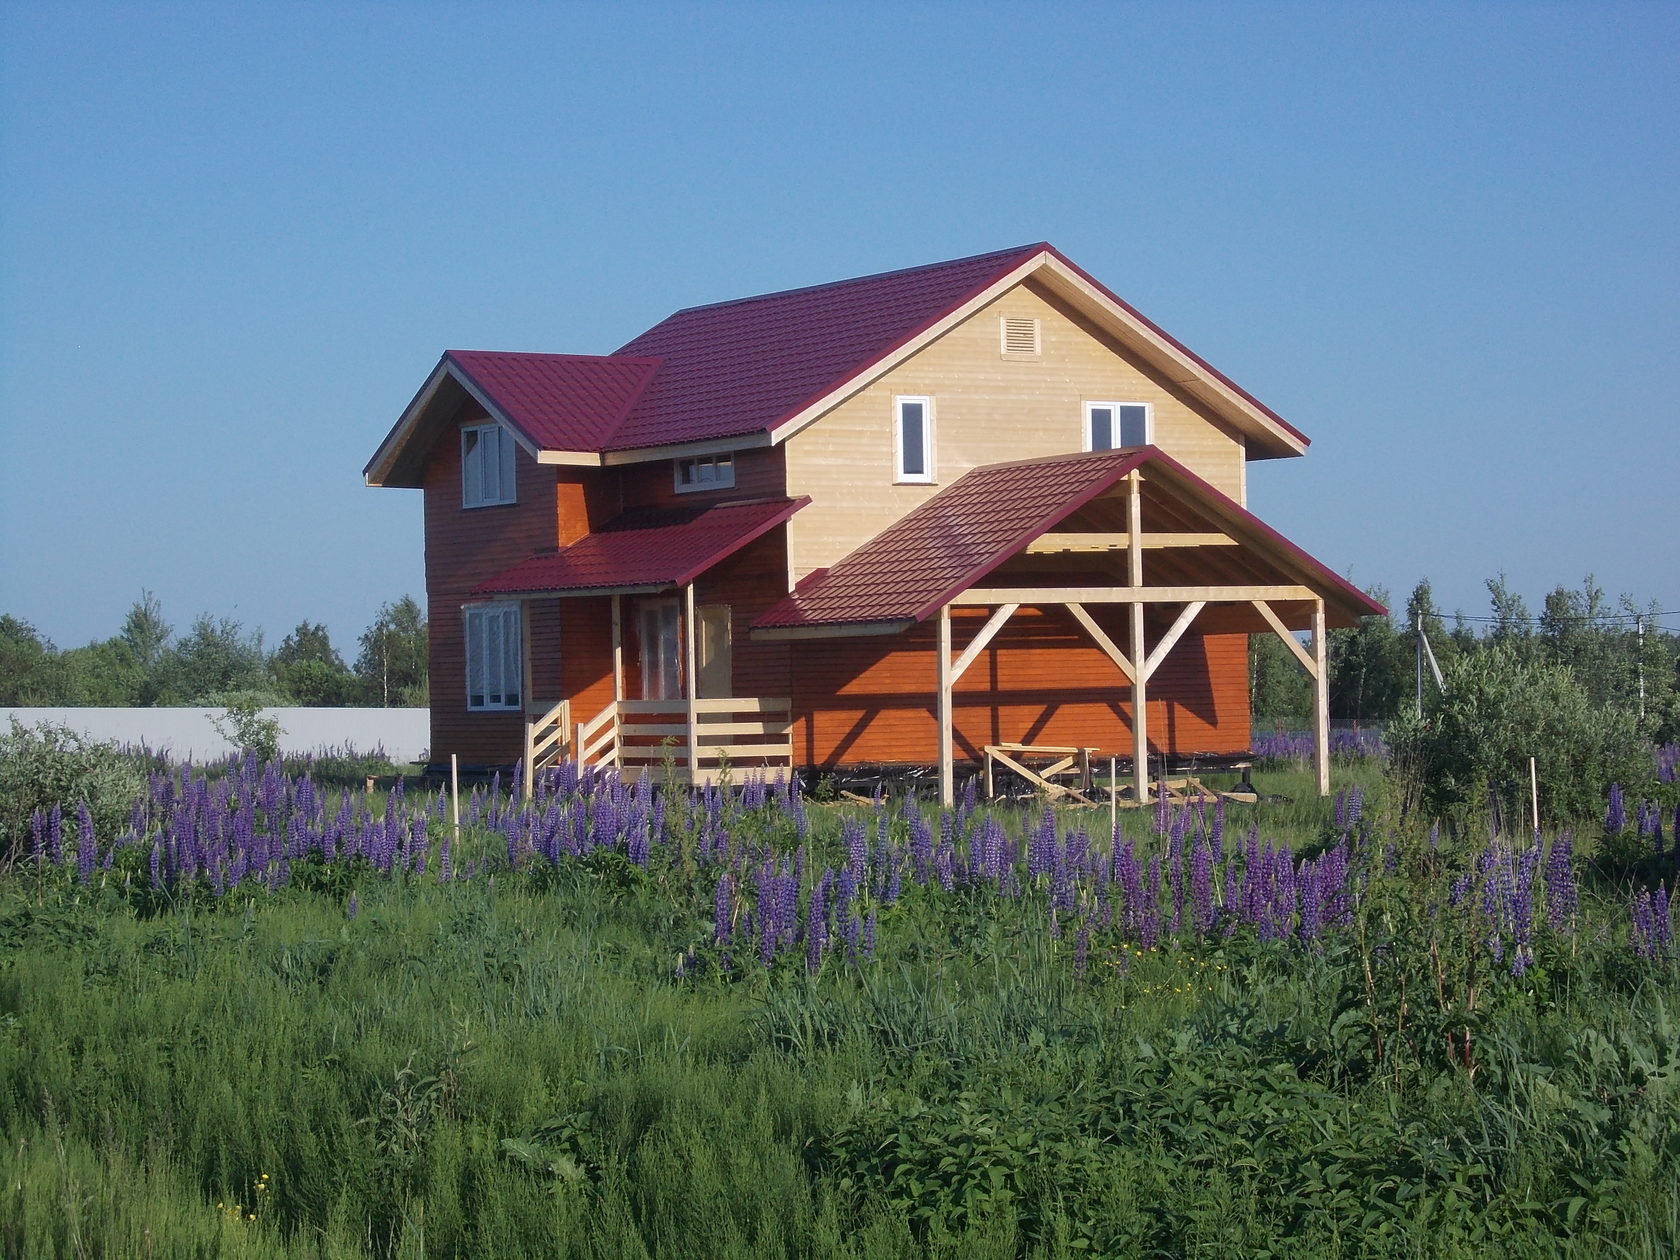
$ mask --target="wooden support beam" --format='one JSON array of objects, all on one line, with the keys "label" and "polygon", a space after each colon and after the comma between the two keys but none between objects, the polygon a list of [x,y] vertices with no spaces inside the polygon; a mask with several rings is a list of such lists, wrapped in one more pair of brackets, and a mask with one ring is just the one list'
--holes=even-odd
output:
[{"label": "wooden support beam", "polygon": [[1173,647],[1183,635],[1205,605],[1205,601],[1195,601],[1187,604],[1165,636],[1160,640],[1143,665],[1142,670],[1145,680],[1151,677]]},{"label": "wooden support beam", "polygon": [[1020,605],[1011,603],[999,607],[967,646],[951,668],[952,683],[959,679],[1017,609]]},{"label": "wooden support beam", "polygon": [[1288,647],[1311,676],[1317,678],[1317,667],[1313,658],[1265,601],[1256,599],[1252,604],[1268,622],[1279,639]]},{"label": "wooden support beam", "polygon": [[[1143,534],[1141,516],[1141,481],[1135,469],[1128,476],[1128,565],[1129,585],[1135,588],[1143,586],[1142,551],[1141,541]],[[1142,645],[1140,641],[1133,643],[1134,659],[1142,661]]]},{"label": "wooden support beam", "polygon": [[937,635],[937,703],[939,778],[941,805],[949,809],[954,803],[953,733],[953,691],[950,607],[942,606],[939,612]]},{"label": "wooden support beam", "polygon": [[699,769],[699,749],[697,735],[698,710],[696,706],[698,677],[697,668],[697,626],[695,586],[692,582],[683,587],[683,626],[685,679],[686,719],[688,728],[687,757],[690,782],[695,782]]},{"label": "wooden support beam", "polygon": [[624,700],[624,679],[621,596],[615,593],[611,598],[611,619],[613,682],[613,698],[616,703]]},{"label": "wooden support beam", "polygon": [[[1141,669],[1134,674],[1132,690],[1135,799],[1142,805],[1150,801],[1148,778],[1149,774],[1147,722],[1147,674]],[[1145,657],[1144,614],[1143,605],[1134,603],[1130,608],[1131,645],[1134,659],[1142,661]]]},{"label": "wooden support beam", "polygon": [[1108,603],[1142,604],[1203,602],[1208,603],[1236,603],[1260,601],[1311,601],[1318,597],[1310,587],[1293,585],[1210,585],[1154,586],[1123,585],[1099,587],[1037,587],[971,588],[952,599],[953,606],[995,606],[1010,602],[1031,608],[1073,604]]},{"label": "wooden support beam", "polygon": [[1314,604],[1312,619],[1312,641],[1315,664],[1314,678],[1315,710],[1314,752],[1318,795],[1328,796],[1330,788],[1329,763],[1329,689],[1327,653],[1327,621],[1324,601],[1318,598]]},{"label": "wooden support beam", "polygon": [[1068,611],[1093,639],[1097,645],[1121,671],[1129,683],[1133,681],[1136,672],[1131,661],[1094,620],[1080,603],[1069,603],[1066,607]]}]

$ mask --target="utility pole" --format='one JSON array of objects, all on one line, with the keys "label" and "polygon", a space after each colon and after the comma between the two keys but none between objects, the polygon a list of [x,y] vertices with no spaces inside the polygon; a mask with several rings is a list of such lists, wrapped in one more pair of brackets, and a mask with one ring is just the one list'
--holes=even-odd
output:
[{"label": "utility pole", "polygon": [[1646,705],[1643,645],[1644,641],[1643,614],[1635,614],[1637,634],[1637,660],[1639,699],[1639,716],[1642,723],[1646,712]]},{"label": "utility pole", "polygon": [[1423,715],[1423,617],[1420,609],[1415,615],[1415,636],[1414,640],[1416,659],[1416,714],[1420,721]]}]

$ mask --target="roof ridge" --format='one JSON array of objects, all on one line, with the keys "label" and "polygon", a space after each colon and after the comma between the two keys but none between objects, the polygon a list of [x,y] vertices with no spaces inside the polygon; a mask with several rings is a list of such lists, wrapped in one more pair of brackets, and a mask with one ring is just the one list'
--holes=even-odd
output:
[{"label": "roof ridge", "polygon": [[524,358],[559,359],[575,361],[585,360],[659,366],[664,361],[657,356],[629,355],[614,352],[606,354],[590,354],[563,352],[449,349],[443,353],[448,357],[460,355],[491,356],[501,358]]},{"label": "roof ridge", "polygon": [[1047,242],[1041,241],[1020,246],[880,272],[864,274],[839,280],[769,292],[716,302],[681,308],[665,318],[670,319],[680,315],[811,293],[890,278],[1008,257],[1024,256],[1055,248]]}]

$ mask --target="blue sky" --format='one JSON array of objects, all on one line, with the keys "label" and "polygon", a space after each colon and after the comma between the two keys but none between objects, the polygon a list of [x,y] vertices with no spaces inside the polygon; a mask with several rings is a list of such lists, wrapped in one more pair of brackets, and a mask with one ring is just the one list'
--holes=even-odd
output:
[{"label": "blue sky", "polygon": [[1674,384],[1680,310],[1680,5],[392,4],[179,5],[0,4],[0,605],[66,647],[111,635],[144,587],[182,630],[202,610],[263,629],[271,646],[301,619],[325,621],[346,656],[381,602],[423,592],[419,493],[364,488],[360,468],[446,347],[606,353],[676,308],[1047,239],[1314,439],[1307,457],[1252,466],[1249,506],[1340,572],[1403,598],[1425,576],[1446,608],[1485,614],[1484,579],[1501,571],[1531,603],[1591,571],[1600,586],[1680,610],[1680,406]]}]

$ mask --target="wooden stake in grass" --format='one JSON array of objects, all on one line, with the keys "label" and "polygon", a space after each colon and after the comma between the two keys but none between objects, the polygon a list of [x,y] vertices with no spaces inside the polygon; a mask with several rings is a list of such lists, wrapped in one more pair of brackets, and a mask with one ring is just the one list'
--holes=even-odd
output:
[{"label": "wooden stake in grass", "polygon": [[453,838],[453,842],[458,849],[460,838],[460,818],[458,784],[458,754],[451,753],[451,791]]},{"label": "wooden stake in grass", "polygon": [[1531,785],[1531,815],[1534,833],[1538,838],[1541,828],[1540,816],[1538,812],[1537,773],[1536,759],[1531,756],[1530,761]]}]

